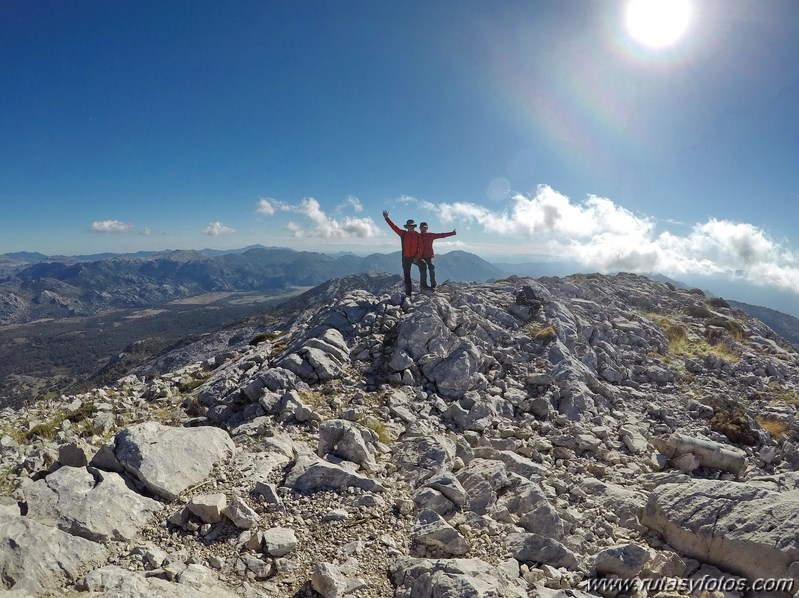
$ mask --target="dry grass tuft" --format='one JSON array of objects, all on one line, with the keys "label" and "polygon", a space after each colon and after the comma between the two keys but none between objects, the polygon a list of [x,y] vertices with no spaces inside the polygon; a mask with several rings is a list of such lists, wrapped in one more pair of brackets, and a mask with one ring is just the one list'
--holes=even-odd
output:
[{"label": "dry grass tuft", "polygon": [[759,418],[759,416],[756,420],[760,427],[766,430],[776,441],[784,438],[789,428],[789,426],[787,422],[780,420],[774,420]]},{"label": "dry grass tuft", "polygon": [[553,325],[543,326],[539,324],[532,324],[528,326],[529,336],[535,340],[547,343],[554,341],[557,337],[557,332]]}]

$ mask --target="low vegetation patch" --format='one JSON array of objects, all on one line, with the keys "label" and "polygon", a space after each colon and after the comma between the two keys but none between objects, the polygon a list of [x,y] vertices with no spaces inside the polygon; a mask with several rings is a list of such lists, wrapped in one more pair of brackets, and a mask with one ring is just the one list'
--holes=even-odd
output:
[{"label": "low vegetation patch", "polygon": [[714,308],[725,308],[729,309],[730,305],[727,301],[722,298],[718,297],[714,297],[712,298],[707,298],[705,301],[706,304]]},{"label": "low vegetation patch", "polygon": [[546,343],[554,341],[557,337],[557,331],[553,325],[544,326],[538,323],[533,323],[528,326],[528,333],[532,339]]},{"label": "low vegetation patch", "polygon": [[5,424],[0,427],[0,437],[7,436],[11,437],[17,444],[21,443],[25,440],[26,436],[25,432],[21,430],[18,427]]},{"label": "low vegetation patch", "polygon": [[686,352],[689,344],[688,329],[681,324],[671,322],[667,322],[662,329],[664,334],[669,342],[669,351],[672,353],[681,354]]},{"label": "low vegetation patch", "polygon": [[263,332],[256,335],[247,343],[251,346],[256,346],[264,342],[268,342],[274,341],[283,336],[286,333],[279,331],[273,331],[269,332]]},{"label": "low vegetation patch", "polygon": [[741,358],[738,354],[721,344],[712,344],[705,339],[695,334],[692,335],[688,326],[673,317],[651,312],[647,312],[642,315],[652,321],[663,333],[669,342],[668,351],[671,356],[689,356],[698,357],[711,354],[731,363],[735,363]]},{"label": "low vegetation patch", "polygon": [[684,307],[682,312],[691,317],[700,318],[709,318],[713,316],[713,314],[708,308],[703,305],[696,305],[692,304]]},{"label": "low vegetation patch", "polygon": [[716,316],[708,318],[705,322],[706,330],[710,327],[718,327],[727,330],[737,342],[743,342],[746,338],[746,333],[744,328],[738,321]]},{"label": "low vegetation patch", "polygon": [[386,429],[384,423],[370,416],[366,416],[359,419],[358,423],[370,429],[376,433],[380,442],[384,444],[392,443],[393,439]]},{"label": "low vegetation patch", "polygon": [[299,396],[302,403],[312,408],[317,408],[327,404],[328,398],[331,394],[320,390],[309,390],[305,391],[300,391]]},{"label": "low vegetation patch", "polygon": [[775,401],[780,401],[792,405],[799,405],[799,393],[793,390],[785,389],[780,389],[774,393],[771,398]]},{"label": "low vegetation patch", "polygon": [[13,467],[7,467],[0,471],[0,496],[9,496],[13,493],[16,488],[16,484],[11,480],[11,474],[13,471]]},{"label": "low vegetation patch", "polygon": [[780,440],[784,438],[789,430],[789,426],[787,422],[783,420],[779,420],[767,419],[758,417],[756,420],[760,427],[766,430],[776,440]]},{"label": "low vegetation patch", "polygon": [[69,420],[73,424],[80,424],[94,415],[97,411],[96,405],[91,402],[84,402],[76,411],[71,412],[64,410],[60,410],[50,419],[44,422],[37,424],[30,429],[25,436],[26,439],[31,439],[35,437],[50,440],[54,437],[56,431],[60,429],[65,420]]},{"label": "low vegetation patch", "polygon": [[741,445],[752,446],[758,442],[758,435],[752,426],[752,422],[742,405],[727,399],[714,399],[707,402],[714,408],[714,414],[710,421],[711,430],[724,434],[731,442]]},{"label": "low vegetation patch", "polygon": [[195,374],[195,376],[187,380],[182,380],[178,385],[178,390],[184,394],[188,394],[203,384],[207,380],[210,375],[208,371]]}]

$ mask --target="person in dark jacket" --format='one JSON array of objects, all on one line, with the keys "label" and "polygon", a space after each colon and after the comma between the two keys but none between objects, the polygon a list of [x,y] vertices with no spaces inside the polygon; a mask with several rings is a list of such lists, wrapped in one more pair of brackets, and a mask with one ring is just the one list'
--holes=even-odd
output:
[{"label": "person in dark jacket", "polygon": [[421,259],[421,252],[420,235],[416,230],[416,224],[412,219],[408,219],[404,226],[405,230],[401,229],[389,218],[388,211],[384,210],[383,213],[384,218],[391,228],[400,236],[402,244],[402,263],[404,278],[406,296],[410,296],[412,292],[411,265]]},{"label": "person in dark jacket", "polygon": [[[436,288],[435,267],[435,257],[433,247],[433,240],[456,235],[456,229],[450,232],[440,233],[432,233],[428,232],[428,225],[425,221],[420,224],[420,241],[421,245],[420,258],[417,262],[420,273],[420,287],[424,290],[433,290]],[[428,271],[430,276],[430,286],[427,285],[427,277]]]}]

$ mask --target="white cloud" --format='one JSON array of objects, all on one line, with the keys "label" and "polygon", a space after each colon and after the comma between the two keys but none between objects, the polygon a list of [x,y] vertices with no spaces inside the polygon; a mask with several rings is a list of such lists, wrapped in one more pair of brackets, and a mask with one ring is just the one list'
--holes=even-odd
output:
[{"label": "white cloud", "polygon": [[[312,198],[307,198],[296,204],[290,204],[271,199],[262,199],[258,203],[264,202],[276,210],[278,209],[296,214],[304,218],[305,222],[301,223],[293,221],[288,223],[285,228],[296,238],[346,239],[351,238],[370,238],[380,236],[381,232],[379,228],[371,218],[344,217],[340,219],[332,218],[325,213],[316,199]],[[343,202],[359,212],[362,207],[358,199],[352,197]]]},{"label": "white cloud", "polygon": [[771,237],[763,230],[751,224],[714,219],[693,226],[687,234],[679,235],[668,231],[656,233],[654,219],[637,215],[606,198],[590,195],[583,203],[576,203],[547,186],[540,186],[533,197],[515,195],[503,211],[495,211],[473,203],[444,203],[437,206],[428,202],[418,202],[419,207],[437,212],[443,222],[482,227],[484,232],[505,236],[528,237],[545,246],[552,252],[577,261],[590,270],[602,271],[659,272],[668,275],[734,273],[753,283],[783,288],[799,292],[799,256],[789,248]]},{"label": "white cloud", "polygon": [[287,231],[291,233],[293,237],[299,238],[303,236],[302,228],[297,224],[293,222],[288,222],[285,227]]},{"label": "white cloud", "polygon": [[99,221],[93,221],[88,229],[92,232],[103,233],[124,233],[128,232],[134,228],[134,225],[117,220],[103,220]]},{"label": "white cloud", "polygon": [[261,198],[257,203],[256,208],[256,212],[268,215],[273,215],[275,211],[274,207],[269,199]]},{"label": "white cloud", "polygon": [[217,236],[229,234],[234,233],[235,229],[226,226],[218,221],[214,221],[216,222],[209,223],[207,227],[202,231],[205,234],[212,236]]},{"label": "white cloud", "polygon": [[526,236],[541,235],[585,239],[604,234],[614,234],[618,233],[644,235],[654,228],[652,220],[637,217],[627,210],[616,205],[610,200],[592,195],[582,204],[574,204],[565,196],[546,186],[540,186],[534,198],[518,194],[511,198],[509,207],[504,212],[498,213],[479,205],[468,203],[441,204],[438,208],[441,218],[445,223],[460,220],[479,224],[488,232],[500,234],[517,234]]},{"label": "white cloud", "polygon": [[292,208],[287,204],[279,200],[271,198],[260,198],[256,204],[255,212],[267,215],[274,215],[276,211],[288,211]]},{"label": "white cloud", "polygon": [[352,209],[354,212],[359,213],[363,211],[363,207],[360,201],[357,197],[350,195],[342,202],[336,207],[336,211],[340,211],[346,209]]},{"label": "white cloud", "polygon": [[468,245],[462,241],[457,240],[453,241],[439,240],[435,242],[436,244],[437,250],[444,250],[442,249],[451,250],[456,250],[465,249]]}]

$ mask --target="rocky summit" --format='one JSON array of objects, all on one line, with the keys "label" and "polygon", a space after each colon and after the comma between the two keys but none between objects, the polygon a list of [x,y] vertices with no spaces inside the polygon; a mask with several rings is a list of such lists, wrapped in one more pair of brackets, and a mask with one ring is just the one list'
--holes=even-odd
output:
[{"label": "rocky summit", "polygon": [[[320,287],[261,323],[208,337],[157,364],[121,379],[114,385],[1,412],[0,587],[8,596],[325,596],[434,598],[547,596],[689,594],[694,586],[742,597],[751,588],[785,596],[799,589],[799,428],[794,416],[799,396],[799,354],[766,326],[720,300],[632,274],[442,284],[433,295],[403,296],[397,277],[357,276]],[[762,577],[779,586],[755,588]]]}]

